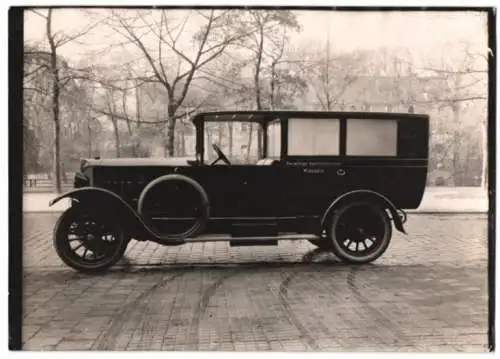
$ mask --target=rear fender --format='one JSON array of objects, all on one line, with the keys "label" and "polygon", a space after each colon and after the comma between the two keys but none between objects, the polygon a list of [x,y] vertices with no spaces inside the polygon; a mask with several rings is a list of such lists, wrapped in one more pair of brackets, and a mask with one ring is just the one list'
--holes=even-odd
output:
[{"label": "rear fender", "polygon": [[403,224],[403,220],[398,212],[398,209],[394,205],[388,198],[377,192],[370,190],[356,190],[345,193],[333,201],[323,215],[321,222],[321,228],[325,228],[324,227],[328,218],[333,212],[335,210],[347,202],[363,199],[369,200],[377,202],[390,212],[395,227],[398,231],[402,233],[407,234],[404,228]]},{"label": "rear fender", "polygon": [[185,240],[166,238],[154,232],[143,220],[132,207],[116,194],[108,190],[94,187],[88,187],[70,191],[59,196],[49,202],[49,207],[65,198],[69,198],[74,201],[83,206],[88,207],[93,210],[98,209],[111,215],[116,215],[129,234],[133,235],[137,235],[159,241],[166,242],[173,245],[185,243]]}]

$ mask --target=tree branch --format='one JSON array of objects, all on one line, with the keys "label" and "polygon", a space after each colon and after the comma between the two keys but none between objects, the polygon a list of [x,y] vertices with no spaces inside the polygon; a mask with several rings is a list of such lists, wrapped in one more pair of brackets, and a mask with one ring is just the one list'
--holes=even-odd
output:
[{"label": "tree branch", "polygon": [[[131,123],[149,124],[153,125],[164,124],[168,123],[170,121],[169,119],[165,120],[150,121],[141,119],[140,121],[134,120],[129,117],[125,115],[114,113],[112,113],[106,110],[98,108],[92,108],[93,111],[102,115],[109,116],[113,115],[114,116],[116,120],[127,121]],[[184,113],[180,115],[176,115],[171,119],[176,120],[185,116],[189,116],[196,112],[196,109],[192,109],[186,113]]]},{"label": "tree branch", "polygon": [[194,66],[194,62],[186,56],[186,55],[176,48],[176,45],[181,33],[182,32],[189,17],[189,16],[190,15],[186,16],[184,22],[181,26],[181,30],[178,33],[175,39],[173,37],[171,31],[165,21],[165,31],[171,42],[172,43],[169,43],[161,37],[161,41],[163,41],[178,55],[192,66]]},{"label": "tree branch", "polygon": [[473,96],[469,97],[462,97],[446,99],[438,99],[423,101],[415,101],[414,103],[418,104],[433,103],[446,103],[461,102],[472,101],[481,100],[485,100],[489,99],[485,96]]},{"label": "tree branch", "polygon": [[162,53],[162,41],[163,43],[162,31],[165,18],[165,14],[164,11],[166,10],[162,10],[161,15],[159,33],[158,47],[159,55],[159,63],[162,74],[165,79],[167,78],[166,72],[165,68],[163,64]]},{"label": "tree branch", "polygon": [[463,75],[479,73],[486,74],[488,73],[488,70],[450,70],[444,69],[426,68],[419,68],[419,70],[431,71],[437,73],[452,74]]},{"label": "tree branch", "polygon": [[66,44],[79,38],[87,34],[98,26],[101,22],[102,21],[98,21],[85,29],[75,34],[63,38],[56,42],[56,47],[61,47]]},{"label": "tree branch", "polygon": [[32,75],[33,75],[42,69],[50,70],[48,66],[45,64],[43,64],[39,66],[34,70],[33,70],[30,72],[24,73],[24,77],[26,78],[31,76]]},{"label": "tree branch", "polygon": [[36,10],[32,9],[28,10],[39,16],[45,19],[47,19],[47,16],[42,14]]},{"label": "tree branch", "polygon": [[45,96],[47,96],[51,93],[42,89],[31,87],[23,87],[23,90],[26,91],[33,91],[41,94]]},{"label": "tree branch", "polygon": [[158,80],[161,83],[166,87],[168,92],[171,93],[173,88],[169,84],[167,79],[162,77],[153,59],[145,47],[143,43],[135,33],[130,29],[128,24],[126,24],[122,19],[118,19],[122,27],[129,35],[133,40],[133,41],[139,48],[142,51],[150,65]]}]

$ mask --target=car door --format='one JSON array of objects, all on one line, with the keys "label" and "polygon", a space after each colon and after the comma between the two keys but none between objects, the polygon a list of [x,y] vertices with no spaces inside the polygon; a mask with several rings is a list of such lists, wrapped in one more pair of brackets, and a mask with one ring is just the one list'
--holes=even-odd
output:
[{"label": "car door", "polygon": [[344,165],[344,161],[341,151],[341,147],[344,142],[341,138],[341,130],[345,125],[344,120],[337,118],[289,118],[287,124],[287,145],[286,161],[289,181],[287,185],[287,206],[294,215],[311,216],[321,215],[335,198],[344,191],[349,180],[350,176]]},{"label": "car door", "polygon": [[286,198],[286,207],[289,208],[290,215],[301,216],[320,216],[328,207],[332,201],[345,191],[352,176],[346,169],[341,162],[311,160],[303,161],[298,160],[293,162],[289,162],[288,175],[289,183]]},{"label": "car door", "polygon": [[231,216],[249,218],[255,218],[274,217],[279,216],[280,200],[281,200],[280,183],[279,168],[268,165],[238,165],[230,167],[231,176],[233,183],[227,185],[231,188],[231,194],[232,198],[228,199],[232,204],[231,206],[232,210]]},{"label": "car door", "polygon": [[264,165],[215,165],[213,166],[201,166],[191,170],[193,176],[204,188],[209,198],[211,210],[211,216],[219,218],[258,218],[272,216],[277,216],[280,207],[281,191],[279,169],[274,166]]}]

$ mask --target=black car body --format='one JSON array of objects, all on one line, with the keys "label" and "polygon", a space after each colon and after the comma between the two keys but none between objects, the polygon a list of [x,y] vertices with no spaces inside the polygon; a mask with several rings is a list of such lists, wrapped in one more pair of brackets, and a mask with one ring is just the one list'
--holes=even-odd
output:
[{"label": "black car body", "polygon": [[[89,159],[82,161],[81,172],[76,175],[75,190],[58,197],[54,202],[67,197],[72,198],[71,219],[56,227],[54,240],[60,256],[69,265],[83,271],[101,270],[114,264],[117,259],[108,254],[116,250],[118,257],[130,239],[154,241],[166,245],[176,245],[196,241],[227,240],[233,245],[252,245],[275,244],[280,239],[307,239],[318,246],[331,250],[342,259],[356,263],[372,262],[383,253],[390,241],[392,224],[402,233],[406,217],[404,209],[417,209],[424,193],[427,176],[429,121],[428,115],[398,113],[284,111],[237,111],[200,113],[193,118],[196,134],[196,156],[192,158],[175,158]],[[256,163],[232,163],[216,143],[211,145],[219,157],[210,163],[206,158],[210,148],[206,141],[205,130],[212,122],[233,122],[243,121],[259,124],[263,148]],[[113,239],[102,248],[97,245],[99,235],[91,234],[92,228],[78,233],[76,242],[89,252],[106,252],[105,258],[96,264],[77,258],[67,243],[69,221],[81,229],[77,223],[83,215],[92,215],[94,225],[106,223]],[[368,235],[383,237],[380,244],[368,245]],[[367,247],[363,255],[358,247]]]}]

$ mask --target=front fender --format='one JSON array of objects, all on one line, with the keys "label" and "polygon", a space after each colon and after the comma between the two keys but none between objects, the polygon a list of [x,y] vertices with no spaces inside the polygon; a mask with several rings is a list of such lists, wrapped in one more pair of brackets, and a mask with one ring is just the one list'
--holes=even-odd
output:
[{"label": "front fender", "polygon": [[157,233],[148,226],[137,212],[132,207],[116,194],[108,190],[94,187],[86,187],[67,192],[51,200],[48,204],[51,206],[65,198],[70,198],[76,201],[81,205],[106,211],[109,211],[110,215],[117,215],[122,223],[131,233],[149,237],[154,240],[173,245],[182,244],[186,242],[181,239],[174,239],[168,236],[163,236]]},{"label": "front fender", "polygon": [[328,217],[334,210],[347,201],[364,198],[374,200],[380,203],[390,211],[393,220],[395,228],[402,233],[407,234],[405,230],[403,225],[403,221],[398,213],[398,210],[392,202],[388,198],[381,194],[377,192],[370,190],[355,190],[353,191],[347,192],[340,196],[332,202],[323,215],[321,222],[322,229],[325,225]]},{"label": "front fender", "polygon": [[61,200],[66,198],[70,198],[78,202],[85,203],[93,202],[98,199],[101,201],[104,199],[108,202],[110,201],[115,204],[119,204],[124,206],[132,212],[134,211],[123,199],[113,192],[102,188],[92,187],[84,187],[67,192],[53,199],[49,202],[49,206],[53,206],[53,205]]}]

